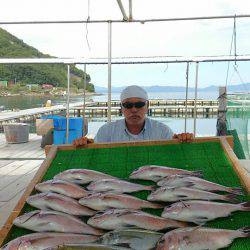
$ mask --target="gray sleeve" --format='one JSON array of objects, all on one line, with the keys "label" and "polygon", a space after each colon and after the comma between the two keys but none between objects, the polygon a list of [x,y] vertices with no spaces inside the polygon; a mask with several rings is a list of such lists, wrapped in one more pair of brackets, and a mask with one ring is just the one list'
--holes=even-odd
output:
[{"label": "gray sleeve", "polygon": [[167,126],[166,135],[166,137],[164,138],[168,139],[172,139],[174,134],[172,130],[170,130],[172,129]]},{"label": "gray sleeve", "polygon": [[174,134],[170,127],[166,126],[168,125],[163,124],[162,129],[162,136],[161,134],[162,139],[172,139]]},{"label": "gray sleeve", "polygon": [[94,139],[94,142],[110,142],[111,140],[111,136],[110,129],[111,131],[109,124],[107,123],[105,124],[101,127],[99,129]]}]

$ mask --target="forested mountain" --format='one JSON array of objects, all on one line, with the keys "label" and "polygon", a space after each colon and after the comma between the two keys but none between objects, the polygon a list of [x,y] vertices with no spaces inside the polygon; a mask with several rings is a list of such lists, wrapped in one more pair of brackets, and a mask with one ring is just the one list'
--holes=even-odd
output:
[{"label": "forested mountain", "polygon": [[[65,87],[67,84],[67,66],[59,64],[4,64],[0,64],[0,80],[10,81],[17,82],[21,84],[40,84],[47,83],[52,84],[55,86]],[[52,56],[39,52],[38,50],[24,43],[23,41],[12,35],[5,30],[0,28],[0,58],[53,58]],[[79,88],[83,87],[84,72],[74,66],[71,66],[71,71],[72,83]],[[93,92],[94,88],[93,84],[89,83],[87,86],[87,90]],[[87,75],[87,82],[90,81],[90,77],[91,76]]]}]

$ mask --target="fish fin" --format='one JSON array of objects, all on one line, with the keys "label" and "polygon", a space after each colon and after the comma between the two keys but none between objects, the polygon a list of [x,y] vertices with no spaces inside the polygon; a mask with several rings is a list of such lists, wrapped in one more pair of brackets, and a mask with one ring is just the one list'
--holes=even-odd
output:
[{"label": "fish fin", "polygon": [[241,204],[241,210],[244,211],[250,211],[250,201],[242,203]]},{"label": "fish fin", "polygon": [[183,183],[183,187],[191,187],[195,186],[195,183],[191,181],[184,181]]},{"label": "fish fin", "polygon": [[131,244],[129,243],[116,243],[112,245],[120,247],[122,247],[126,248],[131,249]]},{"label": "fish fin", "polygon": [[122,213],[117,215],[117,217],[120,217],[126,215],[131,214],[131,211],[124,210]]},{"label": "fish fin", "polygon": [[204,224],[200,224],[200,225],[194,227],[190,227],[189,230],[189,231],[193,232],[191,231],[195,231],[201,228]]},{"label": "fish fin", "polygon": [[241,228],[237,231],[240,231],[242,233],[242,237],[246,237],[249,238],[250,236],[250,227],[245,227]]},{"label": "fish fin", "polygon": [[175,195],[181,200],[183,198],[188,198],[188,196],[186,195]]},{"label": "fish fin", "polygon": [[186,203],[182,200],[179,201],[185,206],[183,207],[189,208],[190,206],[190,205]]},{"label": "fish fin", "polygon": [[200,226],[205,225],[203,224],[207,224],[206,223],[209,219],[207,217],[203,216],[197,216],[199,217],[194,217],[194,221],[192,221]]},{"label": "fish fin", "polygon": [[234,203],[238,203],[239,200],[236,194],[226,194],[228,195],[224,195],[224,200],[229,201]]},{"label": "fish fin", "polygon": [[242,191],[242,188],[229,188],[231,189],[227,189],[232,193],[238,195],[244,195]]},{"label": "fish fin", "polygon": [[128,224],[123,224],[122,227],[124,228],[133,229],[137,229],[139,228],[134,225]]},{"label": "fish fin", "polygon": [[203,177],[203,174],[201,170],[197,170],[199,171],[194,171],[192,172],[192,176],[201,177]]}]

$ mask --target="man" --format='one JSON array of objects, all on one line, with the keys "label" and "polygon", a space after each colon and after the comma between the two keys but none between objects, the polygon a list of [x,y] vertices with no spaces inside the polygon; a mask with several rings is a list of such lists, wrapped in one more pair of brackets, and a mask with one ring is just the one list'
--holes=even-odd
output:
[{"label": "man", "polygon": [[[189,133],[185,133],[174,135],[171,129],[166,125],[158,121],[146,117],[147,112],[149,106],[148,95],[144,89],[136,85],[132,85],[125,88],[122,92],[120,97],[121,103],[122,112],[125,118],[104,124],[98,131],[95,137],[94,141],[98,143],[99,142],[117,142],[134,141],[153,140],[157,140],[177,138],[180,141],[191,141],[193,136]],[[73,141],[73,144],[77,146],[86,144],[90,141],[85,137]]]}]

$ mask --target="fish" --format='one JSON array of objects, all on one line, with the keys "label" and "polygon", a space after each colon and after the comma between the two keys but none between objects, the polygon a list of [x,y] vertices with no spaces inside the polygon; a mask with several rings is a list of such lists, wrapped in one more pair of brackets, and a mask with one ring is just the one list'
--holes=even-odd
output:
[{"label": "fish", "polygon": [[127,248],[119,246],[108,245],[92,243],[90,244],[73,244],[67,245],[69,244],[64,245],[60,245],[56,247],[47,249],[45,250],[127,250],[131,248]]},{"label": "fish", "polygon": [[77,200],[71,198],[60,194],[52,193],[41,193],[34,195],[30,196],[27,200],[27,203],[34,207],[35,207],[42,210],[54,210],[65,213],[78,216],[90,216],[95,214],[95,211],[79,204]]},{"label": "fish", "polygon": [[109,208],[121,208],[136,209],[149,208],[158,209],[163,207],[162,205],[150,202],[137,198],[136,197],[124,194],[106,193],[93,193],[79,200],[79,203],[92,209],[97,210],[105,210]]},{"label": "fish", "polygon": [[74,216],[55,211],[46,211],[36,210],[31,212],[24,214],[16,218],[13,223],[18,227],[25,228],[33,231],[42,232],[54,232],[75,233],[84,234],[101,235],[104,233],[100,230],[93,228]]},{"label": "fish", "polygon": [[128,228],[138,228],[155,231],[159,231],[167,228],[171,228],[184,227],[188,225],[183,222],[174,221],[174,220],[167,219],[137,210],[121,209],[110,209],[105,211],[99,212],[97,213],[87,221],[87,225],[88,224],[94,227],[108,230],[112,230]]},{"label": "fish", "polygon": [[214,219],[221,217],[225,217],[230,216],[232,212],[237,211],[250,211],[250,202],[246,202],[237,204],[222,203],[209,201],[195,200],[188,201],[183,201],[175,203],[165,208],[161,215],[162,217],[176,220],[189,222],[193,222],[197,224],[202,224]]},{"label": "fish", "polygon": [[160,187],[155,191],[150,194],[147,198],[147,200],[152,201],[158,201],[171,202],[185,200],[219,200],[235,202],[237,201],[236,196],[237,195],[233,194],[222,195],[206,191],[191,188],[183,187],[178,188],[166,187]]},{"label": "fish", "polygon": [[153,249],[158,241],[163,235],[163,233],[161,233],[153,231],[138,229],[124,229],[122,230],[117,230],[105,233],[104,235],[100,237],[99,241],[103,244],[112,245],[128,245],[129,249],[140,250],[149,250]]},{"label": "fish", "polygon": [[146,165],[148,166],[143,166],[136,170],[131,173],[129,177],[131,179],[135,179],[150,180],[156,182],[162,179],[167,176],[175,174],[184,175],[197,176],[201,177],[202,175],[201,171],[190,171],[182,169],[174,168],[164,166],[150,165]]},{"label": "fish", "polygon": [[79,199],[89,194],[89,192],[84,189],[76,184],[67,181],[61,180],[50,180],[40,183],[38,183],[35,187],[36,190],[42,192],[53,192],[65,195],[66,196],[68,196],[72,198]]},{"label": "fish", "polygon": [[128,193],[146,190],[151,190],[155,189],[151,186],[147,186],[133,183],[122,180],[116,179],[101,179],[103,180],[99,180],[91,182],[87,187],[87,189],[96,192],[105,192],[124,193]]},{"label": "fish", "polygon": [[241,188],[236,188],[228,187],[215,183],[193,176],[173,175],[171,175],[166,177],[158,182],[157,183],[158,186],[162,186],[179,187],[191,187],[197,189],[209,191],[223,191],[240,195],[242,195],[242,191]]},{"label": "fish", "polygon": [[99,180],[102,179],[117,179],[117,178],[110,175],[93,170],[87,169],[69,169],[67,170],[62,172],[54,176],[54,179],[58,180],[58,179],[67,181],[72,182],[78,184],[87,184],[93,181]]},{"label": "fish", "polygon": [[17,238],[9,242],[0,249],[7,250],[22,250],[26,249],[33,250],[42,250],[57,246],[57,245],[62,244],[81,244],[85,243],[96,242],[99,237],[94,235],[89,235],[62,233],[34,233],[30,234],[27,234],[23,236]]},{"label": "fish", "polygon": [[224,248],[228,246],[232,243],[234,239],[239,238],[250,237],[250,228],[243,228],[236,230],[216,229],[212,228],[198,227],[188,227],[186,228],[176,229],[169,232],[164,235],[159,241],[156,250],[170,250],[175,249],[188,250],[192,250],[217,249]]}]

